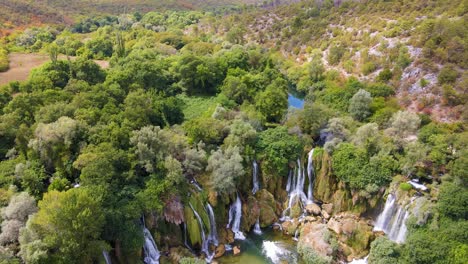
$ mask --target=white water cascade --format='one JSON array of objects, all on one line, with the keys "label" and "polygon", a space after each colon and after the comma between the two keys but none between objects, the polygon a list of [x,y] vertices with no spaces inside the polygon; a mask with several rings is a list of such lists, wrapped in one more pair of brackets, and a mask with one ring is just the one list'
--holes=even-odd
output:
[{"label": "white water cascade", "polygon": [[314,172],[313,161],[313,157],[314,149],[312,149],[308,154],[308,158],[307,171],[309,183],[308,188],[308,203],[312,203],[313,201],[313,180]]},{"label": "white water cascade", "polygon": [[283,217],[279,220],[284,221],[289,219],[289,216],[292,206],[297,202],[298,198],[300,203],[303,208],[305,204],[311,203],[308,198],[304,192],[305,178],[305,173],[302,167],[301,162],[298,158],[297,162],[297,166],[294,173],[290,171],[286,188],[286,190],[288,193],[288,206],[283,212]]},{"label": "white water cascade", "polygon": [[238,193],[237,197],[234,203],[230,205],[229,215],[229,219],[228,223],[227,228],[231,228],[235,236],[235,239],[243,240],[246,238],[245,237],[242,231],[240,231],[240,226],[242,214],[242,204]]},{"label": "white water cascade", "polygon": [[398,243],[401,243],[405,241],[407,229],[406,225],[406,221],[409,216],[408,208],[409,204],[404,208],[397,203],[396,198],[394,194],[389,194],[385,204],[384,209],[375,222],[374,231],[382,231],[386,233],[389,239]]},{"label": "white water cascade", "polygon": [[143,247],[144,251],[144,263],[149,264],[159,264],[160,253],[154,240],[149,230],[145,227],[143,227],[143,231],[145,242]]},{"label": "white water cascade", "polygon": [[198,221],[200,229],[200,231],[202,242],[202,249],[201,249],[206,255],[206,259],[205,259],[207,263],[210,263],[214,256],[214,252],[210,253],[209,250],[209,239],[206,238],[206,233],[204,225],[200,216],[197,211],[193,208],[193,207],[189,202],[189,205]]},{"label": "white water cascade", "polygon": [[207,202],[207,206],[206,206],[209,217],[210,225],[210,232],[208,238],[209,242],[213,243],[214,245],[218,246],[219,242],[218,243],[218,238],[216,226],[216,222],[212,206],[208,203]]},{"label": "white water cascade", "polygon": [[252,193],[255,194],[259,189],[258,171],[258,165],[256,161],[254,159],[253,164],[253,186]]},{"label": "white water cascade", "polygon": [[258,235],[261,235],[262,233],[260,226],[259,218],[257,218],[254,228],[253,232]]},{"label": "white water cascade", "polygon": [[105,260],[105,263],[108,264],[112,264],[111,258],[108,251],[104,250],[103,249],[102,253]]}]

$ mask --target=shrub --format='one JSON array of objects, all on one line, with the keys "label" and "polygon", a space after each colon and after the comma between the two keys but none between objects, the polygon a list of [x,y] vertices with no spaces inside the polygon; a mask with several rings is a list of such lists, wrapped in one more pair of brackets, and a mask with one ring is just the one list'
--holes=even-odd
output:
[{"label": "shrub", "polygon": [[377,80],[385,82],[389,80],[393,77],[393,74],[391,70],[387,68],[386,68],[382,70],[377,77]]},{"label": "shrub", "polygon": [[449,64],[450,65],[445,65],[441,70],[438,76],[438,82],[439,84],[454,83],[458,77],[458,73],[454,67],[453,65]]},{"label": "shrub", "polygon": [[377,66],[374,62],[370,61],[365,63],[361,66],[361,70],[364,75],[368,75],[376,70]]},{"label": "shrub", "polygon": [[410,191],[412,189],[412,185],[408,183],[404,182],[402,184],[401,182],[399,186],[401,190],[406,191]]}]

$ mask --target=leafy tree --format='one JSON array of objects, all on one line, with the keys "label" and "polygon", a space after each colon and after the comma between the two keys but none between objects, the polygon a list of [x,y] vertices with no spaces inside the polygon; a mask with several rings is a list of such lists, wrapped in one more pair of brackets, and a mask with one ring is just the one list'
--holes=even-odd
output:
[{"label": "leafy tree", "polygon": [[286,110],[288,105],[287,98],[287,82],[283,79],[275,79],[271,84],[267,86],[265,90],[257,95],[256,99],[256,107],[261,114],[265,117],[267,122],[279,122],[283,116]]},{"label": "leafy tree", "polygon": [[18,163],[15,168],[15,175],[21,182],[21,186],[26,190],[32,195],[39,198],[46,189],[45,183],[48,176],[45,172],[44,167],[37,161],[28,161],[25,163]]},{"label": "leafy tree", "polygon": [[375,123],[368,123],[358,128],[354,136],[353,137],[352,142],[356,145],[360,147],[364,147],[367,151],[369,153],[376,153],[381,140],[381,136],[378,129],[378,125]]},{"label": "leafy tree", "polygon": [[282,176],[286,177],[288,172],[288,166],[289,162],[294,162],[297,158],[302,148],[301,142],[297,136],[288,134],[287,128],[281,126],[273,129],[269,129],[259,133],[259,139],[257,143],[257,150],[261,157],[263,170],[268,178],[270,175],[278,176]]},{"label": "leafy tree", "polygon": [[396,140],[403,140],[407,137],[416,133],[420,125],[421,121],[418,115],[407,111],[399,111],[393,115],[390,121],[391,123],[389,128],[384,131]]},{"label": "leafy tree", "polygon": [[239,147],[229,147],[224,151],[218,149],[217,151],[213,152],[208,161],[207,171],[211,171],[211,179],[214,189],[218,192],[222,194],[230,194],[236,192],[236,183],[239,178],[243,176],[245,172],[242,163],[243,160],[239,152]]},{"label": "leafy tree", "polygon": [[468,221],[468,193],[466,188],[454,182],[444,182],[441,187],[439,196],[438,209],[443,215],[455,220],[463,219]]},{"label": "leafy tree", "polygon": [[320,131],[326,124],[328,119],[331,115],[331,111],[325,105],[318,103],[309,103],[305,102],[304,108],[299,115],[299,119],[298,123],[300,127],[302,132],[312,135],[313,137],[317,137],[320,133]]},{"label": "leafy tree", "polygon": [[64,164],[71,158],[72,154],[77,152],[81,140],[83,136],[83,128],[77,121],[68,117],[60,117],[57,121],[49,124],[39,123],[34,133],[35,137],[29,143],[29,147],[36,151],[40,157],[46,164],[48,168],[52,168],[54,164],[57,168],[63,168]]},{"label": "leafy tree", "polygon": [[331,65],[335,65],[339,63],[344,54],[346,50],[345,49],[342,45],[339,45],[335,44],[330,47],[328,57],[328,61]]},{"label": "leafy tree", "polygon": [[13,196],[10,201],[7,207],[1,209],[1,216],[3,220],[1,226],[0,241],[0,245],[3,245],[11,243],[16,243],[18,240],[20,228],[24,226],[29,216],[37,211],[36,202],[34,198],[27,193],[23,192]]},{"label": "leafy tree", "polygon": [[223,93],[229,98],[233,99],[237,103],[242,105],[243,101],[249,98],[249,90],[246,84],[242,82],[240,78],[232,76],[227,76],[222,86],[221,87],[221,92]]},{"label": "leafy tree", "polygon": [[376,238],[371,244],[371,248],[368,261],[371,263],[380,264],[387,264],[398,263],[400,256],[400,250],[398,244],[394,243],[384,236]]},{"label": "leafy tree", "polygon": [[39,202],[39,209],[38,213],[28,220],[26,228],[22,230],[20,235],[21,251],[20,253],[23,260],[28,263],[84,263],[96,261],[100,256],[102,249],[107,247],[105,243],[99,239],[100,234],[104,223],[104,217],[99,196],[85,188],[75,188],[65,192],[52,191],[45,194],[43,200]]},{"label": "leafy tree", "polygon": [[216,144],[221,143],[224,137],[223,129],[224,129],[223,123],[213,118],[208,118],[200,117],[195,119],[190,120],[184,124],[184,129],[186,130],[188,138],[191,143],[199,142],[201,141],[207,144]]},{"label": "leafy tree", "polygon": [[455,65],[448,64],[450,65],[445,65],[440,71],[438,77],[438,83],[441,84],[454,83],[458,77],[459,74],[458,73],[454,66]]},{"label": "leafy tree", "polygon": [[369,92],[366,91],[362,89],[360,89],[351,99],[350,104],[348,110],[351,115],[356,119],[360,121],[362,121],[370,115],[370,103],[372,102],[372,98]]},{"label": "leafy tree", "polygon": [[137,156],[140,164],[144,166],[145,170],[149,173],[155,172],[158,166],[158,162],[162,162],[167,154],[168,149],[167,142],[168,144],[167,135],[160,127],[156,126],[148,126],[133,132],[133,135],[130,140],[135,149],[135,153]]}]

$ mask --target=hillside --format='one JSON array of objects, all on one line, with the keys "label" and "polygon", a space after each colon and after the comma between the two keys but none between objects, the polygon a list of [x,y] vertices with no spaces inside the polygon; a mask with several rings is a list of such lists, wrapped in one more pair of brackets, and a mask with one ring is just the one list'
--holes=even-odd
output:
[{"label": "hillside", "polygon": [[[468,77],[465,71],[468,66],[468,50],[466,46],[468,26],[466,1],[402,1],[396,2],[368,1],[364,4],[358,4],[351,1],[344,1],[339,5],[326,7],[326,0],[321,7],[312,0],[268,10],[255,10],[241,14],[234,14],[219,24],[205,24],[198,25],[222,36],[229,34],[230,29],[229,24],[236,23],[236,30],[243,33],[242,41],[246,43],[255,43],[279,52],[283,56],[293,61],[292,70],[296,71],[298,66],[306,67],[316,58],[321,61],[326,70],[334,70],[339,75],[346,78],[353,76],[363,81],[381,81],[390,85],[396,90],[400,103],[413,111],[429,114],[441,121],[458,120],[463,114]],[[307,94],[310,84],[302,82],[303,86],[298,88]],[[444,74],[452,76],[445,80]]]},{"label": "hillside", "polygon": [[134,12],[121,1],[32,1],[40,9],[23,12],[41,12],[44,20],[52,9],[59,9],[66,22],[27,22],[0,40],[0,264],[74,263],[195,264],[468,264],[468,209],[467,54],[468,32],[465,0],[287,1],[269,1],[253,6],[244,5],[213,10],[214,2],[198,1],[181,8],[183,2],[131,1],[131,7],[164,6],[171,9]]},{"label": "hillside", "polygon": [[222,7],[236,6],[244,4],[251,5],[251,4],[264,3],[264,1],[254,0],[169,0],[165,1],[153,0],[55,0],[40,0],[36,1],[22,0],[2,0],[0,4],[0,36],[6,33],[8,29],[16,28],[27,25],[54,24],[69,24],[78,18],[83,16],[98,15],[114,15],[137,12],[145,13],[151,11],[180,10],[189,10],[212,9]]}]

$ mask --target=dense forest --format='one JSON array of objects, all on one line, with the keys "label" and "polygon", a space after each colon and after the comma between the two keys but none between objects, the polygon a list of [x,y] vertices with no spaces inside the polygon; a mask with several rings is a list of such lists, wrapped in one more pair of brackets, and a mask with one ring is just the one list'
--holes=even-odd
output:
[{"label": "dense forest", "polygon": [[[449,263],[468,263],[468,134],[466,128],[468,38],[466,1],[389,0],[385,1],[209,1],[36,1],[37,9],[22,0],[7,0],[1,13],[0,28],[9,30],[0,40],[0,72],[8,75],[14,54],[47,54],[50,60],[30,72],[28,78],[0,86],[0,263],[184,263],[371,263]],[[24,20],[14,27],[15,18],[2,15],[5,10],[19,11],[22,4],[48,19]],[[61,8],[57,17],[45,15],[53,8]],[[109,61],[109,67],[96,64],[96,60]]]}]

